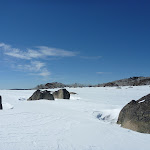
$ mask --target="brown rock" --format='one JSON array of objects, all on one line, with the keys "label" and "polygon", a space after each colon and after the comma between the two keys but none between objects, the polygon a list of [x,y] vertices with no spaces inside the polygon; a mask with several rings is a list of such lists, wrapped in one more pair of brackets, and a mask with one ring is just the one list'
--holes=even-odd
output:
[{"label": "brown rock", "polygon": [[48,91],[47,90],[43,91],[38,90],[34,92],[33,95],[27,100],[36,100],[45,99],[50,100],[54,100],[54,98],[52,94]]},{"label": "brown rock", "polygon": [[65,89],[61,89],[59,90],[54,92],[53,94],[54,98],[59,99],[70,99],[70,93]]},{"label": "brown rock", "polygon": [[138,132],[145,133],[149,133],[150,135],[150,94],[149,94],[145,96],[136,101],[134,100],[133,100],[126,105],[124,106],[119,115],[117,123],[120,124],[121,124],[122,127],[127,128]]}]

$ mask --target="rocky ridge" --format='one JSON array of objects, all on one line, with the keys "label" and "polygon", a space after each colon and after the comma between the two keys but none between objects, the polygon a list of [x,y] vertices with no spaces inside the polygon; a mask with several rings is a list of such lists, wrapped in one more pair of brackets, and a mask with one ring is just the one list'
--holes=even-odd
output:
[{"label": "rocky ridge", "polygon": [[150,77],[130,77],[130,78],[118,80],[111,82],[100,84],[98,84],[98,87],[107,87],[122,86],[137,86],[146,85],[150,85]]}]

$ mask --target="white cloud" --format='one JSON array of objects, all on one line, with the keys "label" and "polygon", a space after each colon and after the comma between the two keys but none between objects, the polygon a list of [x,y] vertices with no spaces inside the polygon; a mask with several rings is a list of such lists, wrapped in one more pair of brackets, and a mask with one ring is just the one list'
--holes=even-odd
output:
[{"label": "white cloud", "polygon": [[36,74],[44,77],[50,76],[50,72],[46,69],[44,69],[38,74]]},{"label": "white cloud", "polygon": [[42,57],[42,54],[38,51],[32,49],[28,49],[27,54],[26,52],[27,57],[31,58],[29,59],[34,58],[38,58]]},{"label": "white cloud", "polygon": [[0,43],[0,50],[3,50],[5,55],[7,55],[18,58],[23,59],[31,59],[27,57],[26,58],[26,53],[17,48],[11,48],[13,47],[4,43]]},{"label": "white cloud", "polygon": [[37,47],[39,50],[43,55],[44,56],[54,56],[67,57],[76,56],[77,54],[77,53],[70,51],[62,50],[64,49],[52,48],[44,46],[39,46]]},{"label": "white cloud", "polygon": [[20,70],[22,70],[26,72],[30,72],[31,75],[36,75],[45,77],[50,75],[50,72],[46,69],[45,65],[46,67],[45,63],[38,61],[31,61],[29,64],[21,65],[20,64],[16,67]]},{"label": "white cloud", "polygon": [[[40,61],[37,60],[41,59],[40,60],[48,57],[72,57],[77,55],[77,52],[69,51],[63,49],[47,47],[48,46],[37,46],[32,49],[30,48],[28,48],[24,50],[17,48],[15,48],[10,45],[8,45],[4,43],[0,43],[0,49],[3,54],[7,56],[9,56],[13,58],[17,58],[26,61],[19,61],[21,63],[15,66],[15,67],[20,70],[28,72],[31,74],[37,75],[45,77],[50,75],[50,73],[46,67],[46,64]],[[94,60],[99,59],[102,57],[100,56],[81,56],[79,57],[83,59]],[[97,74],[107,74],[104,72],[97,72]],[[18,63],[18,61],[16,62]],[[24,64],[25,63],[27,64]]]},{"label": "white cloud", "polygon": [[44,65],[46,64],[39,61],[33,61],[35,62],[31,62],[34,67],[35,65],[35,68],[38,72],[42,67],[46,66]]},{"label": "white cloud", "polygon": [[41,58],[53,56],[62,57],[70,57],[75,56],[78,54],[74,52],[61,49],[48,47],[44,46],[40,46],[34,47],[37,49],[27,49],[23,51],[23,50],[17,48],[13,48],[12,46],[2,43],[0,43],[0,49],[3,50],[4,50],[4,54],[7,55],[21,59],[25,59],[27,60]]},{"label": "white cloud", "polygon": [[41,70],[41,67],[42,69],[45,65],[46,64],[39,61],[31,61],[30,64],[20,65],[18,65],[18,68],[26,71],[32,71],[36,72]]},{"label": "white cloud", "polygon": [[[8,45],[4,43],[0,43],[0,49],[1,51],[4,55],[24,60],[27,60],[19,63],[21,64],[15,65],[12,64],[13,68],[16,68],[23,71],[28,72],[32,75],[36,75],[46,77],[50,76],[50,73],[46,67],[46,64],[40,61],[36,61],[39,59],[49,57],[70,57],[75,56],[78,54],[74,52],[61,49],[48,47],[46,46],[37,46],[33,49],[30,49],[28,48],[24,50],[22,50],[18,48],[14,48],[10,45]],[[25,63],[27,64],[24,64]]]},{"label": "white cloud", "polygon": [[8,50],[12,47],[11,46],[4,43],[0,43],[0,48],[5,49],[3,50]]},{"label": "white cloud", "polygon": [[26,53],[23,52],[18,49],[13,49],[15,48],[11,49],[11,51],[7,51],[3,54],[7,55],[18,58],[23,59],[27,59],[28,60],[32,58],[28,57],[27,57]]}]

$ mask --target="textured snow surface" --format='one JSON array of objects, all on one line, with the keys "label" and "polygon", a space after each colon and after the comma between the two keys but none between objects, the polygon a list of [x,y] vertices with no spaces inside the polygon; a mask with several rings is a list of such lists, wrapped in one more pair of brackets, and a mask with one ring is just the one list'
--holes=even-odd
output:
[{"label": "textured snow surface", "polygon": [[122,128],[116,124],[117,118],[122,107],[132,100],[136,100],[150,93],[150,86],[140,86],[138,87],[129,88],[127,87],[122,87],[121,89],[117,89],[114,87],[110,88],[106,87],[94,88],[67,88],[68,91],[77,93],[77,95],[71,95],[71,100],[62,100],[50,101],[46,100],[32,101],[25,101],[33,94],[34,90],[24,90],[20,91],[6,90],[0,90],[0,95],[2,96],[3,104],[4,109],[0,111],[0,149],[3,150],[136,150],[150,150],[150,134],[145,134],[139,133],[126,129]]}]

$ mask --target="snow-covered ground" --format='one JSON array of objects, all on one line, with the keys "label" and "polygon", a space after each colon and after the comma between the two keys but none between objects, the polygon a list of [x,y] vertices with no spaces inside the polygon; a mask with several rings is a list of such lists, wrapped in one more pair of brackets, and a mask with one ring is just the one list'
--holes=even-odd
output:
[{"label": "snow-covered ground", "polygon": [[32,101],[26,101],[26,99],[30,97],[34,91],[32,90],[12,91],[14,90],[0,90],[0,95],[2,96],[4,109],[0,111],[0,149],[3,150],[150,150],[150,134],[145,134],[139,133],[126,129],[122,128],[118,125],[116,123],[119,113],[123,106],[133,99],[136,100],[140,98],[145,95],[150,93],[150,86],[140,86],[138,87],[129,88],[127,87],[123,87],[120,89],[116,89],[115,87],[109,88],[108,87],[102,88],[103,87],[95,88],[67,88],[68,91],[77,93],[77,95],[72,95],[70,100],[60,100],[50,101],[46,100]]}]

